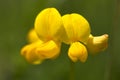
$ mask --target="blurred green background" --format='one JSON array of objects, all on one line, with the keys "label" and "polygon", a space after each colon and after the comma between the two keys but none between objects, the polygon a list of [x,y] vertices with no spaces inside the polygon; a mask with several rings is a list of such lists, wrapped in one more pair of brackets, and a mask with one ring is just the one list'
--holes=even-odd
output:
[{"label": "blurred green background", "polygon": [[120,36],[119,38],[120,30],[120,0],[0,0],[0,80],[69,80],[70,72],[70,63],[69,59],[67,55],[67,50],[69,46],[67,46],[63,44],[62,47],[61,55],[55,60],[47,60],[40,65],[33,65],[28,63],[20,54],[20,50],[26,43],[27,45],[26,37],[27,33],[34,25],[34,21],[37,14],[42,10],[48,7],[54,7],[58,9],[62,16],[63,15],[67,13],[78,13],[84,16],[89,22],[91,26],[93,36],[94,35],[101,35],[105,33],[109,34],[109,45],[108,49],[95,56],[89,55],[88,59],[86,63],[83,63],[79,62],[75,63],[75,80],[120,80]]}]

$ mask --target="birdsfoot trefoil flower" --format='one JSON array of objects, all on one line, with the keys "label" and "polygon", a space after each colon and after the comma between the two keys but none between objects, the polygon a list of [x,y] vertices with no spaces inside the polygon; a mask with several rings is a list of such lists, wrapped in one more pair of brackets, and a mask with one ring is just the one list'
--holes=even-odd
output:
[{"label": "birdsfoot trefoil flower", "polygon": [[85,62],[88,56],[87,48],[86,48],[84,44],[86,44],[90,34],[90,30],[91,32],[90,27],[88,21],[82,16],[78,14],[75,13],[71,14],[67,14],[62,17],[63,21],[63,23],[66,33],[66,38],[62,41],[68,44],[70,44],[70,47],[68,53],[69,58],[74,62],[78,61],[79,59],[81,62]]},{"label": "birdsfoot trefoil flower", "polygon": [[108,45],[108,36],[109,35],[105,34],[101,36],[92,36],[90,26],[87,20],[81,15],[76,13],[68,14],[65,15],[61,17],[60,13],[54,8],[47,8],[43,10],[37,15],[37,16],[35,20],[34,27],[34,29],[33,29],[29,32],[28,37],[29,44],[23,47],[21,51],[21,53],[27,60],[29,62],[33,64],[39,64],[45,60],[48,59],[54,59],[59,56],[62,42],[71,46],[69,47],[68,51],[68,55],[70,59],[74,62],[81,61],[81,62],[85,62],[86,61],[88,56],[88,52],[91,53],[95,54],[106,49]]},{"label": "birdsfoot trefoil flower", "polygon": [[[21,54],[30,62],[34,64],[39,64],[41,60],[42,61],[46,59],[52,59],[56,58],[59,54],[60,53],[60,49],[61,43],[59,39],[61,35],[59,32],[59,29],[60,31],[63,27],[61,15],[59,13],[55,8],[49,8],[45,9],[39,13],[35,20],[35,27],[34,31],[36,32],[36,36],[33,34],[29,34],[28,38],[29,36],[31,39],[32,40],[28,40],[32,43],[22,48],[24,49],[21,50]],[[31,41],[36,41],[34,42]],[[37,41],[36,39],[37,37]]]}]

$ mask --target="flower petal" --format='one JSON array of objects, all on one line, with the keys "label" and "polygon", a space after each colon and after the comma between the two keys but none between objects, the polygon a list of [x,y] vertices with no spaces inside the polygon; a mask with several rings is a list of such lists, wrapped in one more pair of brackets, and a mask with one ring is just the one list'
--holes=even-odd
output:
[{"label": "flower petal", "polygon": [[82,16],[78,14],[74,13],[72,14],[67,14],[62,17],[64,27],[66,31],[68,38],[68,39],[63,41],[66,43],[71,43],[77,41],[86,42],[90,34],[90,28],[89,24],[86,19]]},{"label": "flower petal", "polygon": [[30,43],[35,42],[35,41],[40,40],[34,29],[31,29],[28,34],[28,40]]},{"label": "flower petal", "polygon": [[60,29],[62,25],[62,20],[61,16],[58,11],[54,8],[48,8],[43,10],[38,14],[37,18],[36,16],[35,25],[35,29],[40,38],[40,39],[44,40],[48,40],[47,41],[52,39],[55,38],[56,38],[60,35],[57,35],[57,33]]},{"label": "flower petal", "polygon": [[75,61],[80,60],[81,62],[85,62],[87,58],[88,54],[87,55],[87,50],[85,46],[79,42],[75,42],[71,44],[69,49],[68,54],[69,58],[74,62],[77,62]]},{"label": "flower petal", "polygon": [[21,50],[21,55],[25,57],[27,60],[29,62],[33,64],[40,64],[43,60],[42,58],[41,60],[35,52],[35,49],[42,44],[41,41],[37,41],[37,42],[32,43],[23,47]]},{"label": "flower petal", "polygon": [[49,41],[43,44],[38,48],[36,50],[37,56],[38,54],[40,58],[47,59],[52,59],[56,58],[59,54],[60,50],[60,44],[55,43],[52,39],[51,41]]}]

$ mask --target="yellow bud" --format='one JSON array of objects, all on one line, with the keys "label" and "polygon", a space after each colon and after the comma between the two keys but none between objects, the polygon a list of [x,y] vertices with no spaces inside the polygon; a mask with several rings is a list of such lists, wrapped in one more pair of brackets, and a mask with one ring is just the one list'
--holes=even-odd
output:
[{"label": "yellow bud", "polygon": [[81,62],[85,62],[88,56],[86,47],[82,44],[79,42],[75,42],[71,44],[69,49],[68,54],[69,58],[74,62],[78,61],[79,59]]},{"label": "yellow bud", "polygon": [[39,58],[37,54],[35,52],[36,48],[40,46],[42,43],[41,41],[37,41],[35,42],[25,46],[21,49],[21,55],[25,57],[27,61],[33,64],[39,64],[44,60],[40,58]]},{"label": "yellow bud", "polygon": [[34,29],[31,29],[28,34],[28,40],[30,43],[34,42],[41,39],[38,38],[38,36],[35,31]]},{"label": "yellow bud", "polygon": [[92,37],[94,36],[90,35],[87,43],[87,47],[89,52],[94,54],[104,50],[107,48],[108,44],[108,36],[109,35],[105,34],[101,36]]},{"label": "yellow bud", "polygon": [[85,43],[87,42],[85,41],[87,41],[90,34],[90,27],[88,21],[82,16],[78,14],[74,13],[72,14],[67,14],[62,17],[63,23],[66,33],[66,40],[65,38],[64,42],[69,44],[73,42],[79,41]]},{"label": "yellow bud", "polygon": [[36,52],[39,57],[45,59],[52,59],[56,58],[59,54],[60,50],[60,43],[56,43],[52,40],[50,41],[49,41],[43,44],[36,49]]},{"label": "yellow bud", "polygon": [[61,14],[60,16],[59,12],[54,8],[47,8],[43,10],[38,14],[37,18],[36,16],[35,25],[35,29],[37,33],[40,38],[41,39],[45,41],[54,40],[55,38],[55,40],[59,37],[58,33],[59,35],[58,30],[60,33],[59,29],[60,31],[63,25],[62,22]]}]

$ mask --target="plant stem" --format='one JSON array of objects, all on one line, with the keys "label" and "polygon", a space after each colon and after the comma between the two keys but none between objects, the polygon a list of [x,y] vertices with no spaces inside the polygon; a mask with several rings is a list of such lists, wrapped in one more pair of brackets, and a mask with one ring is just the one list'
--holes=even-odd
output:
[{"label": "plant stem", "polygon": [[70,61],[70,80],[75,80],[75,71],[74,66],[74,62]]}]

